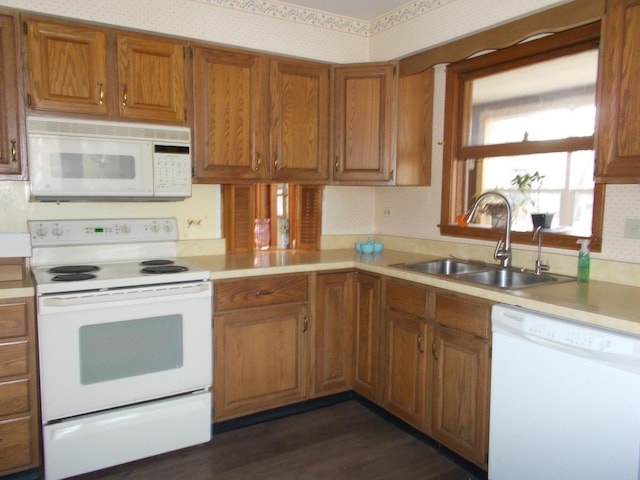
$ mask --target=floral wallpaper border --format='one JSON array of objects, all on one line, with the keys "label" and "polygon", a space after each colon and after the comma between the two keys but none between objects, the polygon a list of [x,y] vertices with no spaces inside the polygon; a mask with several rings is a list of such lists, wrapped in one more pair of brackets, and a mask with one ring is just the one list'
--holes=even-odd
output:
[{"label": "floral wallpaper border", "polygon": [[366,21],[332,14],[318,10],[310,9],[272,0],[193,0],[216,6],[240,10],[257,15],[262,15],[290,21],[302,23],[318,27],[366,37],[372,36],[428,12],[428,11],[456,0],[416,0],[383,15],[370,22]]}]

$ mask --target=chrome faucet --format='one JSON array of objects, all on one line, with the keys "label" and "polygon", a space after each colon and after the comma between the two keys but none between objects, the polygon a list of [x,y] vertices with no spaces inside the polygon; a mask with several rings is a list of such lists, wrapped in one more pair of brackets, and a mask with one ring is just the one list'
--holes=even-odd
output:
[{"label": "chrome faucet", "polygon": [[538,239],[538,243],[537,258],[535,262],[535,274],[540,275],[542,271],[549,271],[550,267],[548,262],[544,263],[541,260],[542,238],[542,226],[538,226],[534,231],[532,241]]},{"label": "chrome faucet", "polygon": [[506,196],[501,193],[494,191],[489,191],[482,194],[478,197],[468,213],[465,217],[465,222],[470,223],[475,215],[481,201],[490,196],[495,196],[501,199],[505,203],[507,211],[507,215],[504,239],[500,239],[497,244],[494,253],[494,259],[499,260],[501,263],[502,267],[506,268],[511,265],[511,233],[512,209],[509,201]]}]

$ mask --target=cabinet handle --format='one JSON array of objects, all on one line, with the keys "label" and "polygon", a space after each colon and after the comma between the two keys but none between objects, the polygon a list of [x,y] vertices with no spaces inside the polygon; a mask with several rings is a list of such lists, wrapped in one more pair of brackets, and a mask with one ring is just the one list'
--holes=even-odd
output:
[{"label": "cabinet handle", "polygon": [[277,152],[274,152],[273,157],[274,158],[273,165],[273,173],[274,175],[277,174],[278,166],[278,157]]},{"label": "cabinet handle", "polygon": [[17,161],[17,149],[16,145],[17,141],[14,139],[13,139],[10,141],[11,145],[10,151],[11,157],[11,161],[12,163],[16,163]]},{"label": "cabinet handle", "polygon": [[259,171],[261,167],[262,161],[260,154],[258,154],[260,153],[256,154],[256,165],[254,168],[255,171]]},{"label": "cabinet handle", "polygon": [[334,169],[337,174],[339,170],[339,168],[340,163],[338,157],[336,156],[334,165]]},{"label": "cabinet handle", "polygon": [[439,338],[436,338],[432,346],[432,354],[435,360],[438,360],[438,354]]},{"label": "cabinet handle", "polygon": [[417,346],[420,353],[423,353],[424,351],[424,345],[423,341],[424,339],[424,334],[425,333],[421,332],[418,334],[417,341]]},{"label": "cabinet handle", "polygon": [[302,331],[303,333],[307,331],[308,327],[308,317],[309,316],[305,315],[303,317],[303,329]]},{"label": "cabinet handle", "polygon": [[275,291],[275,289],[272,289],[268,290],[260,290],[256,291],[255,295],[258,297],[263,296],[267,296],[272,295]]},{"label": "cabinet handle", "polygon": [[128,89],[127,84],[124,84],[123,89],[123,100],[122,105],[125,107],[127,107],[128,101]]},{"label": "cabinet handle", "polygon": [[101,106],[104,102],[104,91],[103,84],[102,82],[98,82],[99,96],[99,103]]}]

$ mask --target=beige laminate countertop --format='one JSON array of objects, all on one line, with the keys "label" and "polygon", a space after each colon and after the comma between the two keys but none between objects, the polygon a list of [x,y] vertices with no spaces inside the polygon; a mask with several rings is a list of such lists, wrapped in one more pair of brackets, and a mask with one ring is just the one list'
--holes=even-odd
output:
[{"label": "beige laminate countertop", "polygon": [[454,280],[388,267],[392,264],[439,258],[434,256],[386,250],[378,254],[360,254],[351,249],[318,251],[269,251],[249,253],[191,257],[185,259],[210,271],[212,280],[276,274],[355,268],[370,272],[413,281],[426,285],[475,296],[501,303],[506,303],[591,324],[640,335],[640,288],[607,282],[594,281],[584,284],[573,282],[524,288],[519,290],[507,291],[496,288],[476,286]]},{"label": "beige laminate countertop", "polygon": [[30,275],[26,274],[22,280],[10,281],[4,281],[0,282],[0,299],[6,299],[26,297],[34,297],[34,287]]}]

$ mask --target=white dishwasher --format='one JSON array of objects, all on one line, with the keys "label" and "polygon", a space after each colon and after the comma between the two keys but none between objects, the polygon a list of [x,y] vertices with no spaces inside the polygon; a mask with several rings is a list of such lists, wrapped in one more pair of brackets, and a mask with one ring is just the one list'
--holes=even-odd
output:
[{"label": "white dishwasher", "polygon": [[489,458],[488,480],[640,480],[640,338],[630,335],[572,321],[513,306],[495,305],[492,312],[493,345],[492,350]]}]

